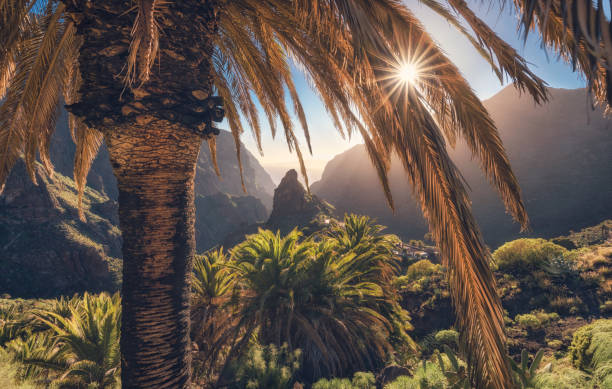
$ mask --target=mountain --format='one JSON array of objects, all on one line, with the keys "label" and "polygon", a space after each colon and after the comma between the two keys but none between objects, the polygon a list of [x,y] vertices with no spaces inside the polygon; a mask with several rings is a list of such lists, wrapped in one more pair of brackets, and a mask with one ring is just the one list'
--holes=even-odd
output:
[{"label": "mountain", "polygon": [[244,225],[236,230],[223,241],[223,247],[232,247],[244,240],[245,235],[256,233],[259,228],[267,229],[285,234],[296,228],[300,229],[307,236],[320,230],[329,223],[334,214],[334,207],[317,196],[307,192],[303,185],[298,181],[298,173],[293,169],[289,169],[274,192],[273,205],[273,210],[267,221]]},{"label": "mountain", "polygon": [[87,222],[83,222],[78,218],[76,186],[72,180],[58,173],[50,178],[40,164],[36,166],[37,185],[33,184],[23,162],[19,161],[9,176],[5,190],[0,199],[0,293],[23,297],[48,297],[86,291],[116,290],[120,279],[121,236],[116,218],[117,203],[97,191],[87,188],[84,195],[84,210]]},{"label": "mountain", "polygon": [[[237,162],[233,136],[227,131],[221,131],[217,138],[217,156],[221,177],[217,177],[213,167],[209,149],[207,143],[203,142],[198,159],[195,183],[195,195],[206,196],[221,193],[237,196],[245,196],[241,183],[239,167]],[[249,195],[259,199],[267,209],[271,209],[273,192],[275,185],[269,175],[245,146],[241,143],[243,169],[244,173],[245,186]],[[75,152],[75,146],[71,139],[68,128],[66,112],[62,110],[56,129],[51,141],[50,154],[56,171],[69,178],[73,178],[73,164]],[[118,198],[118,191],[106,148],[103,144],[94,162],[88,176],[87,185],[114,200]]]},{"label": "mountain", "polygon": [[[451,155],[471,188],[470,193],[474,212],[488,244],[494,247],[508,240],[521,236],[554,237],[571,230],[595,224],[612,216],[612,136],[611,123],[599,108],[593,111],[587,106],[586,90],[550,89],[551,100],[546,104],[537,107],[527,95],[520,96],[513,87],[508,87],[484,102],[496,123],[522,189],[526,207],[531,220],[531,233],[519,234],[519,227],[506,213],[496,192],[492,189],[465,145],[458,143]],[[395,216],[387,206],[376,174],[370,163],[363,145],[358,145],[334,158],[328,163],[320,180],[311,186],[311,191],[334,204],[339,213],[354,212],[366,214],[376,218],[392,232],[406,238],[420,238],[427,232],[427,226],[413,198],[406,177],[397,160],[392,161],[390,180],[396,207]]]},{"label": "mountain", "polygon": [[[121,260],[121,239],[117,214],[117,188],[106,149],[102,147],[88,176],[88,187],[85,194],[86,222],[79,221],[76,205],[76,187],[72,178],[75,147],[70,137],[65,112],[62,112],[49,150],[56,172],[51,178],[39,165],[36,173],[38,185],[32,183],[23,163],[19,162],[10,174],[5,191],[0,197],[0,293],[23,297],[48,297],[79,292],[117,289],[120,278]],[[196,223],[196,248],[199,253],[219,244],[229,235],[244,228],[266,220],[272,207],[272,196],[274,185],[270,177],[250,152],[242,145],[244,177],[248,194],[243,193],[232,135],[223,130],[217,138],[218,164],[223,178],[216,177],[207,144],[203,145],[198,160],[195,185]]]}]

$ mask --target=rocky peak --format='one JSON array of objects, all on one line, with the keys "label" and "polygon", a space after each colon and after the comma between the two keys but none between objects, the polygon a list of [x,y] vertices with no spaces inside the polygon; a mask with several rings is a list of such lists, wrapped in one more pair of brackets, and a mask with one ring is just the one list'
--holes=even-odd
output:
[{"label": "rocky peak", "polygon": [[273,210],[267,223],[267,227],[273,229],[280,229],[284,234],[295,227],[306,227],[318,219],[331,217],[333,213],[333,207],[329,204],[315,196],[307,192],[303,185],[298,181],[298,174],[293,168],[287,172],[274,192],[273,206]]}]

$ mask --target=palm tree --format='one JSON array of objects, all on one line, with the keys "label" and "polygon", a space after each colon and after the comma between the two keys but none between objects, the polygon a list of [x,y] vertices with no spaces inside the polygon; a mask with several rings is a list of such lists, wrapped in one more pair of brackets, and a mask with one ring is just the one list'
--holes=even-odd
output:
[{"label": "palm tree", "polygon": [[[301,234],[296,229],[283,237],[270,231],[261,230],[258,234],[248,236],[246,241],[234,248],[230,265],[236,272],[239,286],[242,290],[241,309],[238,313],[244,328],[257,328],[257,338],[264,344],[272,343],[280,346],[286,343],[290,350],[301,349],[303,353],[303,378],[312,383],[322,376],[342,375],[359,370],[377,368],[392,355],[393,347],[389,337],[396,335],[398,339],[409,340],[405,332],[407,317],[393,297],[385,293],[384,281],[379,278],[381,258],[374,245],[368,250],[361,248],[357,251],[344,252],[336,250],[336,241],[324,240],[318,243],[308,239],[300,243]],[[395,327],[394,322],[400,316],[403,320],[404,327]]]},{"label": "palm tree", "polygon": [[[492,119],[452,62],[445,56],[408,7],[398,0],[195,0],[173,1],[0,0],[0,129],[0,182],[4,183],[14,163],[23,156],[33,177],[37,151],[42,163],[51,171],[48,149],[61,92],[70,114],[70,123],[77,147],[75,178],[82,192],[90,163],[102,141],[106,143],[119,188],[119,215],[123,238],[122,381],[127,387],[189,387],[189,278],[194,249],[193,183],[197,153],[203,137],[215,151],[213,122],[226,115],[240,156],[239,137],[243,131],[242,114],[260,144],[260,125],[254,98],[259,101],[275,134],[279,117],[289,148],[302,157],[284,95],[287,89],[310,148],[307,120],[291,77],[290,60],[299,65],[320,95],[335,124],[343,134],[360,133],[392,207],[387,175],[391,154],[398,153],[448,268],[462,339],[474,367],[470,375],[478,386],[509,387],[512,375],[504,358],[503,316],[488,264],[489,256],[473,217],[464,186],[447,153],[446,142],[463,136],[515,219],[525,228],[528,222],[516,181]],[[538,103],[546,98],[545,84],[528,69],[525,60],[475,16],[462,0],[421,0],[425,4],[444,15],[469,39],[502,79],[506,74],[519,89],[528,91]],[[525,15],[525,26],[532,27],[531,19],[544,24],[544,40],[572,58],[579,57],[580,70],[590,76],[596,90],[605,90],[607,71],[596,70],[607,63],[603,55],[595,56],[584,42],[593,36],[565,34],[568,4],[586,5],[587,0],[565,1],[514,0]],[[600,11],[597,18],[578,17],[582,26],[598,26],[596,36],[610,27]],[[467,31],[451,8],[472,27]],[[214,92],[223,99],[224,112],[218,105]],[[584,9],[575,7],[577,15],[584,15]],[[605,52],[611,52],[604,38]]]}]

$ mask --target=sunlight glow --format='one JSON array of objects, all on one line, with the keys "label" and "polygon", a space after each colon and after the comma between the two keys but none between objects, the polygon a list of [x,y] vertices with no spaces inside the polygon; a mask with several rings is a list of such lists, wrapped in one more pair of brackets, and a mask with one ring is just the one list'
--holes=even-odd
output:
[{"label": "sunlight glow", "polygon": [[403,82],[407,84],[411,84],[413,85],[419,81],[419,70],[415,63],[404,63],[398,68],[397,77]]}]

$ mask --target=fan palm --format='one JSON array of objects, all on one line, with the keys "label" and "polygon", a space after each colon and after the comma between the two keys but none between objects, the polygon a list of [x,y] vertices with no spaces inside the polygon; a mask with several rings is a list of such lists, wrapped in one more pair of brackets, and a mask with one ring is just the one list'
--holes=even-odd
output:
[{"label": "fan palm", "polygon": [[[479,386],[508,387],[512,376],[505,360],[502,313],[488,264],[489,256],[473,218],[464,185],[446,150],[446,142],[463,136],[510,212],[523,228],[528,222],[516,181],[492,119],[452,62],[445,56],[408,7],[397,0],[183,0],[111,0],[94,2],[82,0],[0,0],[0,127],[0,182],[4,182],[17,159],[22,155],[33,177],[37,150],[42,163],[51,171],[48,149],[61,92],[69,110],[73,137],[76,143],[75,178],[81,191],[91,162],[102,140],[106,143],[119,188],[119,215],[123,236],[123,295],[122,378],[125,386],[185,387],[189,385],[189,277],[194,248],[193,183],[197,153],[203,137],[215,152],[213,119],[220,120],[219,99],[208,99],[215,92],[222,97],[239,158],[243,116],[260,144],[260,124],[254,99],[258,100],[275,134],[279,118],[289,148],[302,156],[286,104],[290,100],[311,148],[306,118],[291,77],[290,59],[302,69],[321,98],[336,126],[344,134],[359,133],[379,174],[384,191],[392,205],[387,176],[391,153],[398,153],[448,268],[464,346],[470,355],[471,376]],[[605,49],[593,44],[593,34],[578,35],[562,21],[569,20],[568,5],[593,5],[587,0],[515,0],[515,4],[523,11],[525,27],[542,22],[545,41],[580,64],[579,69],[590,77],[595,91],[605,90],[607,57],[592,52],[609,53],[605,32],[610,25],[600,11],[595,18],[577,17],[583,32],[593,26]],[[528,69],[524,60],[473,14],[463,0],[421,1],[449,19],[475,46],[502,79],[506,74],[519,89],[528,91],[537,102],[546,99],[545,84]],[[419,74],[412,82],[400,82],[397,74],[408,66]],[[470,31],[462,25],[459,16],[469,24]],[[584,9],[575,7],[577,15],[584,15]]]},{"label": "fan palm", "polygon": [[[273,343],[280,346],[286,342],[290,349],[301,349],[303,353],[303,377],[312,382],[322,376],[346,374],[356,370],[376,368],[391,355],[393,348],[389,339],[391,335],[400,335],[402,340],[410,340],[405,332],[407,317],[392,297],[384,293],[383,281],[379,278],[381,260],[375,248],[345,252],[337,251],[335,241],[327,240],[317,243],[310,240],[299,242],[301,235],[296,229],[282,238],[279,233],[261,230],[258,234],[248,236],[246,241],[232,250],[232,267],[236,272],[242,292],[240,316],[242,326],[249,328],[258,327],[257,336],[262,343]],[[403,327],[394,327],[393,322],[401,316]]]}]

